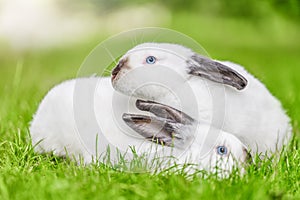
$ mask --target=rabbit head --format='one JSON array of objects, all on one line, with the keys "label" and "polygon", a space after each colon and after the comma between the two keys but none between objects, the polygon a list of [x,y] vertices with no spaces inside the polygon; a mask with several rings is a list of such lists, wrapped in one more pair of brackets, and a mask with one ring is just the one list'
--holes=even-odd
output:
[{"label": "rabbit head", "polygon": [[[206,136],[202,133],[205,132],[208,125],[201,126],[195,129],[193,127],[198,126],[199,123],[186,114],[169,106],[151,101],[137,100],[136,105],[139,110],[146,111],[155,115],[153,116],[149,116],[138,114],[124,114],[123,119],[127,125],[146,139],[159,145],[163,145],[167,148],[172,148],[184,152],[178,159],[181,162],[188,162],[196,165],[200,170],[204,169],[211,172],[222,172],[230,173],[235,168],[239,167],[248,162],[251,157],[246,146],[236,137],[234,135],[221,131],[211,144],[202,142]],[[201,153],[204,148],[208,149],[205,154]]]},{"label": "rabbit head", "polygon": [[[164,95],[167,91],[160,88],[158,90],[159,84],[166,85],[169,87],[175,87],[185,82],[190,78],[194,76],[198,77],[202,77],[211,81],[224,84],[240,90],[246,87],[247,81],[243,76],[231,68],[204,56],[200,55],[185,47],[177,44],[159,43],[145,43],[137,46],[128,51],[125,55],[120,58],[117,66],[113,69],[111,78],[113,87],[118,91],[128,95],[133,95],[142,98],[151,98],[151,95],[154,96]],[[141,90],[137,89],[142,86],[146,86]],[[153,83],[160,83],[156,85]]]}]

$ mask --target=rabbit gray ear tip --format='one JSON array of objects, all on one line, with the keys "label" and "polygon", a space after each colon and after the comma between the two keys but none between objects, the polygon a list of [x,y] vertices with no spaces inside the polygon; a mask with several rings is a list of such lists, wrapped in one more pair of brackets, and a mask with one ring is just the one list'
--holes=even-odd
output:
[{"label": "rabbit gray ear tip", "polygon": [[237,90],[241,90],[245,89],[246,85],[237,85],[236,88]]},{"label": "rabbit gray ear tip", "polygon": [[241,87],[244,89],[247,85],[248,84],[247,81],[245,81],[241,83]]},{"label": "rabbit gray ear tip", "polygon": [[130,114],[126,113],[125,112],[122,116],[122,119],[126,122],[131,122],[132,120],[132,118]]},{"label": "rabbit gray ear tip", "polygon": [[142,100],[141,99],[137,99],[136,102],[136,107],[140,110],[147,111],[147,110],[152,102],[153,104],[154,102]]},{"label": "rabbit gray ear tip", "polygon": [[236,88],[239,90],[241,90],[245,89],[248,84],[247,80],[242,80],[237,86]]},{"label": "rabbit gray ear tip", "polygon": [[140,106],[142,102],[145,102],[143,100],[139,99],[137,99],[136,102],[136,107],[139,107]]}]

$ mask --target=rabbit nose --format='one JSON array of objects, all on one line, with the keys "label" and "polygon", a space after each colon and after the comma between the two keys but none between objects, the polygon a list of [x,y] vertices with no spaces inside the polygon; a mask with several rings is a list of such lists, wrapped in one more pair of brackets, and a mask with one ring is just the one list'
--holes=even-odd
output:
[{"label": "rabbit nose", "polygon": [[127,61],[127,59],[121,59],[115,68],[113,69],[112,74],[112,79],[111,77],[112,81],[116,78],[116,77],[119,72],[125,64]]},{"label": "rabbit nose", "polygon": [[248,150],[247,148],[243,147],[243,154],[245,163],[250,164],[254,163],[253,162],[252,156]]}]

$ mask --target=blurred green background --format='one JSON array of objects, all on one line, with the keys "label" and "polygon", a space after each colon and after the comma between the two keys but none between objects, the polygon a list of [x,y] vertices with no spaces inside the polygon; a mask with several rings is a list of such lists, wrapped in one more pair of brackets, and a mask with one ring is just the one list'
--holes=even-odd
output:
[{"label": "blurred green background", "polygon": [[[212,199],[224,199],[227,195],[231,199],[299,199],[299,154],[300,90],[300,0],[264,0],[260,1],[248,0],[171,0],[159,1],[133,0],[129,1],[115,0],[0,0],[0,199],[100,199],[126,199],[125,197],[132,199],[197,199],[201,197]],[[64,80],[76,77],[81,64],[94,47],[112,35],[134,28],[150,27],[170,28],[190,36],[203,46],[212,58],[223,60],[228,60],[241,64],[264,83],[267,87],[282,103],[292,120],[296,139],[286,155],[282,156],[280,164],[267,162],[259,167],[253,166],[244,178],[234,177],[228,180],[194,178],[192,182],[174,174],[155,176],[147,174],[127,174],[104,167],[86,168],[69,163],[59,159],[35,154],[30,145],[28,126],[41,100],[50,88]]]},{"label": "blurred green background", "polygon": [[[24,2],[20,0],[11,1],[7,0],[1,0],[0,5],[0,93],[2,101],[8,98],[7,94],[13,91],[24,100],[28,94],[36,105],[49,88],[63,80],[74,77],[84,59],[95,46],[108,37],[122,31],[149,26],[164,27],[179,31],[193,38],[203,46],[213,58],[233,61],[242,65],[266,84],[273,94],[281,100],[295,122],[300,118],[299,109],[295,106],[299,105],[299,93],[300,81],[299,77],[300,29],[300,0],[266,0],[262,1],[246,0],[235,1],[229,0],[190,0],[186,1],[174,0],[158,1],[134,0],[130,1],[114,0],[108,1],[102,0],[74,1],[68,0],[54,1],[46,0],[42,2],[31,0]],[[6,113],[9,109],[4,109]]]}]

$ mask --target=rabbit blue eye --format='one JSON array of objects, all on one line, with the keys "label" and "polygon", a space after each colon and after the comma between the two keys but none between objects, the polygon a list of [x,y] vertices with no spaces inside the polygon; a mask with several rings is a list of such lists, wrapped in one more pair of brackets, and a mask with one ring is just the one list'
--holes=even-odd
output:
[{"label": "rabbit blue eye", "polygon": [[146,62],[149,64],[154,64],[156,62],[156,58],[153,56],[149,56],[146,58]]},{"label": "rabbit blue eye", "polygon": [[220,155],[226,155],[228,152],[227,148],[224,146],[218,146],[217,149],[217,153]]}]

